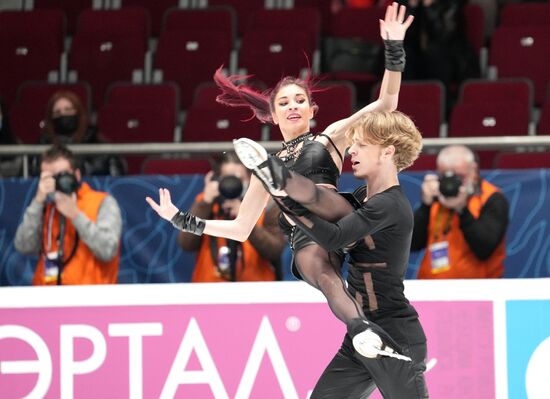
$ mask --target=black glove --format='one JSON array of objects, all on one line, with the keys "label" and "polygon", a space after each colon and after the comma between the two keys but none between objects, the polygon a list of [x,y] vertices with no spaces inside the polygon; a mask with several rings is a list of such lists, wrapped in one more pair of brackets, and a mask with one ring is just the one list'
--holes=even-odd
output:
[{"label": "black glove", "polygon": [[171,220],[172,225],[180,230],[197,235],[202,235],[205,227],[205,220],[195,216],[187,212],[178,211]]},{"label": "black glove", "polygon": [[385,68],[388,70],[398,72],[403,72],[405,68],[405,52],[403,42],[403,40],[384,40],[385,50]]}]

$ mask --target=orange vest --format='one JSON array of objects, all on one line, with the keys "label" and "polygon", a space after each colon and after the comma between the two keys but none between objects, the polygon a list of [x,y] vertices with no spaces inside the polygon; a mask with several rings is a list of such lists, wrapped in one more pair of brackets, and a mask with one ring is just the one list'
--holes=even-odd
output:
[{"label": "orange vest", "polygon": [[[504,262],[506,255],[504,237],[490,257],[485,260],[478,259],[470,249],[459,226],[459,215],[443,207],[435,201],[430,208],[430,219],[428,227],[428,240],[425,254],[418,273],[418,279],[442,279],[465,278],[495,278],[502,277],[504,270]],[[432,272],[431,257],[429,249],[431,244],[440,241],[448,241],[449,269],[442,271]],[[491,195],[500,190],[486,181],[481,181],[481,194],[472,196],[469,200],[467,206],[472,215],[477,219],[483,206]],[[448,221],[450,217],[450,229],[445,236],[443,231]]]},{"label": "orange vest", "polygon": [[[247,240],[239,244],[241,255],[237,257],[236,266],[236,281],[274,281],[276,278],[275,273],[268,260],[262,258],[250,242]],[[201,238],[201,244],[196,258],[196,262],[192,278],[192,282],[226,282],[230,280],[230,276],[226,278],[218,271],[217,262],[212,258],[211,240],[216,240],[215,250],[218,252],[220,248],[227,246],[227,239],[205,235]],[[212,209],[215,216],[219,211],[219,205],[215,203]],[[263,212],[256,225],[263,225],[264,217]],[[196,197],[199,202],[202,199],[203,193]],[[218,256],[217,252],[214,256]]]},{"label": "orange vest", "polygon": [[[67,259],[72,252],[76,241],[74,254],[63,267],[61,281],[63,285],[90,284],[108,284],[117,282],[120,252],[110,261],[104,262],[98,260],[82,240],[77,238],[76,230],[71,221],[67,219],[65,228],[64,245],[64,258]],[[33,285],[55,285],[58,281],[46,281],[44,274],[45,252],[57,252],[58,248],[59,222],[60,213],[56,209],[54,204],[48,204],[45,210],[42,242],[43,248],[40,255],[33,281]],[[96,221],[100,205],[108,193],[93,191],[87,183],[82,183],[77,192],[77,205],[80,211],[86,215],[92,222]],[[52,215],[51,231],[49,233],[50,215]],[[46,248],[49,239],[50,247]]]}]

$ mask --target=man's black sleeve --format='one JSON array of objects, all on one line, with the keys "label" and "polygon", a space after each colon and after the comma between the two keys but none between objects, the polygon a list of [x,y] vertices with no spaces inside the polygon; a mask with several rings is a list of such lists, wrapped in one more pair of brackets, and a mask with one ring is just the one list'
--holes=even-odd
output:
[{"label": "man's black sleeve", "polygon": [[500,243],[504,236],[508,225],[509,216],[508,218],[509,206],[506,198],[501,192],[497,192],[491,195],[480,211],[479,219],[475,219],[466,207],[460,215],[460,227],[463,233],[465,239],[473,253],[481,260],[489,258]]},{"label": "man's black sleeve", "polygon": [[431,207],[422,203],[416,210],[414,213],[414,225],[411,246],[411,251],[417,251],[425,248],[428,238],[428,227]]}]

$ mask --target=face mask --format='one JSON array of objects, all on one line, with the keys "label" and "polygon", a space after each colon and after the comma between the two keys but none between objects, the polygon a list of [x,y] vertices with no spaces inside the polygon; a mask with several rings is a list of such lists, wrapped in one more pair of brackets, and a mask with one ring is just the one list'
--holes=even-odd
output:
[{"label": "face mask", "polygon": [[60,135],[69,136],[73,134],[78,127],[79,119],[78,115],[63,115],[53,119],[53,124],[55,132]]}]

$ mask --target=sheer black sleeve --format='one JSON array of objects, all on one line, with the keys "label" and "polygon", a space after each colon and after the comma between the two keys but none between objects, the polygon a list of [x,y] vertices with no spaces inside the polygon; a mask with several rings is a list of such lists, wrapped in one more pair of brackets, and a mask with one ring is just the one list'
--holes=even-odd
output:
[{"label": "sheer black sleeve", "polygon": [[478,219],[475,219],[471,213],[466,208],[460,215],[460,227],[463,233],[465,239],[473,253],[480,259],[483,260],[491,256],[503,238],[507,229],[509,217],[508,215],[509,207],[506,197],[500,192],[493,193],[482,208]]},{"label": "sheer black sleeve", "polygon": [[426,205],[423,202],[416,210],[414,213],[414,226],[411,244],[411,250],[416,251],[420,250],[426,247],[426,245],[428,238],[428,228],[430,213],[430,206]]}]

